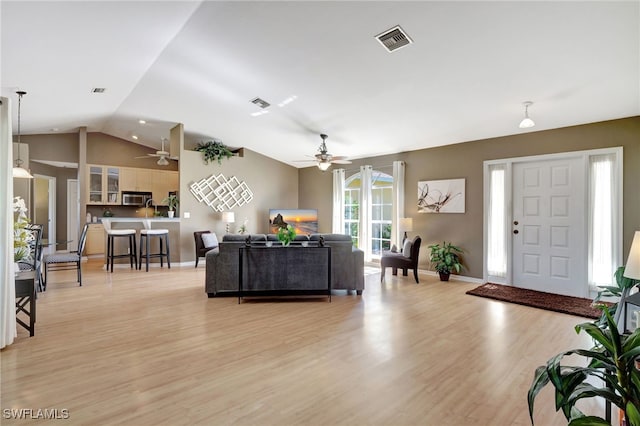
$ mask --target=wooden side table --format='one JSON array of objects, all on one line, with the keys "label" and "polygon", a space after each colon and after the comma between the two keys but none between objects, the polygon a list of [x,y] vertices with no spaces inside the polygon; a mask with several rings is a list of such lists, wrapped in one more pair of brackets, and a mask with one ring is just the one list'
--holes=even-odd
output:
[{"label": "wooden side table", "polygon": [[[23,271],[16,274],[15,279],[16,313],[16,322],[29,331],[30,336],[34,336],[35,331],[36,311],[35,271]],[[23,312],[28,317],[29,321],[28,326],[18,315]]]}]

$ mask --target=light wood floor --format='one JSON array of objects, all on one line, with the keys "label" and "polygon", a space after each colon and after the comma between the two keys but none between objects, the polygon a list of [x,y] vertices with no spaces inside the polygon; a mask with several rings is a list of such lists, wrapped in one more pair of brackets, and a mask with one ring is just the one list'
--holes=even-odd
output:
[{"label": "light wood floor", "polygon": [[[386,283],[380,284],[378,275],[368,275],[364,296],[336,294],[330,304],[325,299],[248,301],[238,306],[236,298],[207,299],[204,289],[204,266],[166,269],[152,268],[149,272],[118,269],[113,274],[102,271],[98,262],[84,264],[84,286],[78,288],[72,272],[52,272],[48,290],[39,297],[35,338],[19,327],[17,342],[1,351],[1,408],[68,409],[72,424],[118,424],[366,425],[530,425],[525,397],[535,368],[562,349],[592,346],[589,338],[576,334],[572,327],[585,319],[464,295],[476,285],[454,281],[444,284],[425,274],[417,286],[411,277],[392,277],[387,270]],[[567,424],[554,410],[549,388],[537,404],[536,425]]]}]

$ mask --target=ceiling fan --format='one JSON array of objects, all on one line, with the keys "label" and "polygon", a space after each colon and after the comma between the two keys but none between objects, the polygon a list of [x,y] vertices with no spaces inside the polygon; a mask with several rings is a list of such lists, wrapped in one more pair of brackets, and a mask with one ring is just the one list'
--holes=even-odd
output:
[{"label": "ceiling fan", "polygon": [[172,157],[168,151],[165,151],[165,143],[166,139],[161,137],[161,149],[155,153],[150,153],[145,156],[134,157],[137,159],[145,159],[159,157],[157,164],[163,166],[169,165],[168,159],[175,160],[179,159],[176,157]]},{"label": "ceiling fan", "polygon": [[[322,140],[321,144],[318,149],[318,154],[315,155],[315,161],[318,167],[321,171],[325,171],[333,164],[351,164],[351,161],[347,160],[347,158],[343,156],[334,156],[328,152],[326,145],[326,139],[329,137],[325,134],[319,134]],[[304,161],[313,161],[311,160],[301,160]]]}]

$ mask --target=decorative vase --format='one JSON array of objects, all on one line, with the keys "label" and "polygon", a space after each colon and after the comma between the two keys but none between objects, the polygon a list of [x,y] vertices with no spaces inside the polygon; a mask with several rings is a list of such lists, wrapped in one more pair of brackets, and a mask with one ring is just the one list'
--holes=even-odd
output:
[{"label": "decorative vase", "polygon": [[174,218],[175,212],[176,211],[170,210],[168,212],[168,217],[170,218]]},{"label": "decorative vase", "polygon": [[450,273],[439,272],[439,276],[441,281],[449,281]]}]

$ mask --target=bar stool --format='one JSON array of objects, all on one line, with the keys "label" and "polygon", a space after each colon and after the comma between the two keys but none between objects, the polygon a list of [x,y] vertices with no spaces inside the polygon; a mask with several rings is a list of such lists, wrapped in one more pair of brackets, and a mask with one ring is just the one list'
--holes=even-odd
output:
[{"label": "bar stool", "polygon": [[[170,270],[170,260],[169,237],[169,229],[142,229],[140,232],[140,243],[139,262],[138,269],[141,269],[141,267],[143,256],[143,245],[145,248],[145,252],[144,256],[146,259],[146,273],[149,269],[149,259],[153,257],[159,257],[160,259],[161,267],[163,267],[163,257],[166,257],[168,267]],[[159,237],[160,250],[159,253],[150,253],[150,249],[149,242],[151,237]],[[163,239],[166,246],[166,252],[163,252]],[[145,240],[146,244],[143,244],[143,237]]]},{"label": "bar stool", "polygon": [[[111,272],[113,272],[113,263],[114,258],[118,258],[129,257],[131,266],[131,268],[137,267],[136,242],[136,229],[111,229],[106,231],[107,233],[107,269],[110,263]],[[118,237],[128,237],[129,241],[129,253],[125,254],[114,254],[115,239]]]}]

